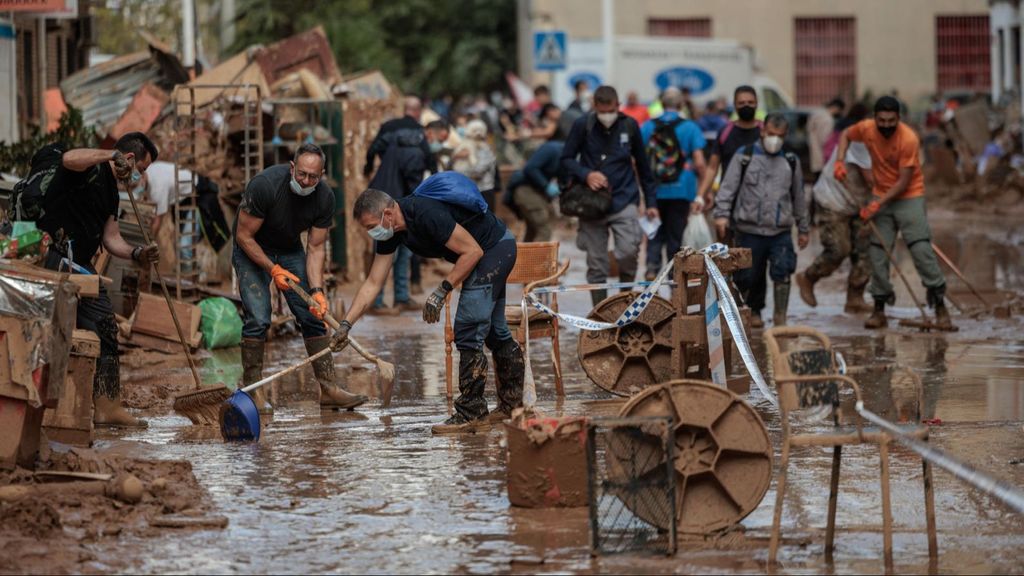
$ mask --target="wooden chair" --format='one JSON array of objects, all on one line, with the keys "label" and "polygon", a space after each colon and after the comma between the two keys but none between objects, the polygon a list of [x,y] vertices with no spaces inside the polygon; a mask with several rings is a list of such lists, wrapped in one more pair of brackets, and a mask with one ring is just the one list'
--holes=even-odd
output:
[{"label": "wooden chair", "polygon": [[[557,284],[559,278],[565,274],[570,264],[568,260],[559,266],[558,258],[559,242],[532,242],[530,243],[517,243],[517,257],[516,262],[507,280],[507,284],[523,284],[525,293],[535,288]],[[528,321],[524,323],[520,303],[506,305],[505,314],[514,338],[522,345],[525,341],[527,329],[531,338],[551,337],[556,389],[558,396],[564,396],[560,359],[560,352],[558,336],[558,319],[532,308],[528,309]],[[445,309],[445,348],[446,388],[447,398],[453,398],[453,345],[454,339],[453,318],[450,304]],[[551,294],[546,303],[554,311],[558,311],[557,294]]]},{"label": "wooden chair", "polygon": [[[828,562],[832,559],[842,446],[859,444],[878,444],[880,452],[880,474],[883,526],[883,540],[885,565],[890,571],[893,565],[892,544],[892,524],[889,481],[888,455],[891,436],[877,428],[867,428],[857,413],[853,427],[840,425],[839,385],[850,387],[859,403],[862,399],[860,388],[851,377],[839,375],[829,338],[814,329],[803,327],[781,327],[767,330],[764,335],[780,405],[783,442],[769,552],[769,563],[775,563],[780,537],[780,526],[787,481],[787,471],[791,446],[833,446],[833,452],[824,553]],[[831,408],[834,431],[828,434],[795,434],[790,421],[791,412],[796,409]],[[937,543],[931,468],[927,460],[922,459],[925,507],[930,558],[937,558]],[[907,435],[923,441],[928,439],[928,428],[915,423],[902,427]],[[797,338],[810,342],[809,347],[795,347]],[[908,370],[919,390],[920,378]],[[783,338],[791,341],[782,344]]]}]

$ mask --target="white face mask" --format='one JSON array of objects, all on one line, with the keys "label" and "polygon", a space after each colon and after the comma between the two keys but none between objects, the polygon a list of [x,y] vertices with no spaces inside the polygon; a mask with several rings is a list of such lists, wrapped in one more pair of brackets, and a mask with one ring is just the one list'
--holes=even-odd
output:
[{"label": "white face mask", "polygon": [[779,152],[783,145],[783,140],[780,136],[771,135],[769,136],[765,136],[763,140],[763,146],[765,151],[769,154],[775,154]]},{"label": "white face mask", "polygon": [[300,196],[304,197],[309,195],[316,189],[316,185],[311,186],[303,188],[293,176],[289,184],[293,193]]},{"label": "white face mask", "polygon": [[606,128],[610,128],[618,118],[618,112],[610,112],[608,113],[598,113],[597,118],[601,124],[605,126]]},{"label": "white face mask", "polygon": [[382,213],[380,224],[368,231],[369,236],[374,240],[379,242],[388,241],[393,237],[394,233],[393,227],[384,227],[383,223],[384,221],[384,214]]}]

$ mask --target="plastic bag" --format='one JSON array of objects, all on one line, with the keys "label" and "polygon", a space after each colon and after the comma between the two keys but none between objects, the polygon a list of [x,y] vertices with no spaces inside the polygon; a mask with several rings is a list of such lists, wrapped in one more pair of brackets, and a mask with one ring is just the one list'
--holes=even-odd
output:
[{"label": "plastic bag", "polygon": [[704,214],[693,214],[691,213],[688,218],[687,225],[683,234],[682,245],[691,247],[696,250],[702,249],[715,242]]},{"label": "plastic bag", "polygon": [[201,310],[200,330],[207,348],[211,349],[238,346],[241,341],[242,321],[234,304],[228,299],[221,297],[213,297],[200,301],[199,306]]}]

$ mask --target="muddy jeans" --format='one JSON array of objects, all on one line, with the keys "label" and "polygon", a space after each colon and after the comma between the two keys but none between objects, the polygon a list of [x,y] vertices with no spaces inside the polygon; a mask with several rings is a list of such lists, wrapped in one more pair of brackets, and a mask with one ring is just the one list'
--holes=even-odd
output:
[{"label": "muddy jeans", "polygon": [[642,234],[638,221],[638,209],[636,205],[630,204],[620,211],[599,220],[587,221],[581,220],[576,242],[578,248],[586,252],[587,271],[586,278],[588,283],[605,283],[608,279],[610,265],[608,254],[608,235],[610,231],[614,241],[613,254],[618,264],[621,278],[633,280],[636,274],[638,263],[638,257]]},{"label": "muddy jeans", "polygon": [[851,268],[847,280],[848,287],[860,291],[867,285],[871,274],[871,265],[869,255],[870,231],[864,230],[867,234],[863,234],[863,221],[856,215],[848,216],[822,208],[818,206],[819,222],[819,235],[823,250],[806,270],[806,275],[816,281],[829,276],[837,270],[846,258],[850,258]]},{"label": "muddy jeans", "polygon": [[[76,328],[93,331],[100,339],[100,355],[97,361],[94,379],[93,397],[103,396],[114,399],[120,398],[120,385],[118,347],[118,330],[110,298],[105,287],[101,281],[99,295],[94,298],[80,298],[77,308],[76,319]],[[50,249],[47,255],[45,267],[52,270],[58,270],[62,256],[54,249]],[[91,264],[82,266],[95,275],[95,270]]]},{"label": "muddy jeans", "polygon": [[[400,244],[394,254],[392,274],[393,289],[393,301],[395,305],[403,303],[409,302],[410,298],[409,284],[410,280],[409,274],[412,257],[411,251],[404,245]],[[374,307],[385,307],[384,296],[385,290],[382,288],[374,303]]]},{"label": "muddy jeans", "polygon": [[737,286],[751,310],[758,315],[765,305],[767,286],[766,271],[774,283],[788,283],[790,277],[796,269],[796,256],[790,231],[773,236],[766,236],[736,231],[737,246],[752,249],[752,264],[751,268],[735,271],[734,278]]},{"label": "muddy jeans", "polygon": [[493,350],[501,343],[512,338],[505,315],[506,289],[506,280],[516,262],[516,242],[512,233],[508,230],[504,237],[493,247],[485,252],[477,265],[463,283],[460,292],[458,306],[454,321],[454,335],[456,348],[461,351],[471,350],[482,351],[484,345]]},{"label": "muddy jeans", "polygon": [[[895,244],[896,233],[900,232],[910,252],[917,272],[926,288],[935,288],[944,287],[946,282],[931,244],[931,235],[925,208],[925,197],[893,201],[882,208],[873,219],[880,234],[891,251]],[[890,304],[894,303],[895,297],[890,277],[890,263],[884,249],[877,236],[872,233],[870,239],[870,258],[872,266],[872,274],[869,292],[876,300],[884,300]]]},{"label": "muddy jeans", "polygon": [[513,201],[526,225],[526,229],[523,242],[546,242],[551,240],[552,232],[550,224],[551,215],[549,201],[545,198],[543,193],[536,190],[531,186],[523,185],[516,188],[513,193]]},{"label": "muddy jeans", "polygon": [[[265,340],[267,331],[271,324],[271,313],[270,284],[272,279],[269,273],[254,263],[236,243],[233,249],[232,264],[236,272],[240,295],[243,306],[243,338]],[[313,316],[308,307],[294,291],[289,290],[283,293],[287,303],[299,326],[304,338],[327,335],[326,328],[323,321],[318,320]],[[273,263],[278,264],[299,278],[301,287],[308,293],[310,289],[306,275],[306,254],[302,249],[291,252],[280,252],[264,249],[265,254]]]}]

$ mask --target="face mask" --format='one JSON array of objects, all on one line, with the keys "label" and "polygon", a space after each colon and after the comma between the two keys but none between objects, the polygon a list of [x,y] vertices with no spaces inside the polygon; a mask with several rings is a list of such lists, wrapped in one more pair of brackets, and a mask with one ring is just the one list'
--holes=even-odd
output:
[{"label": "face mask", "polygon": [[883,127],[877,127],[878,131],[882,134],[882,136],[888,139],[896,132],[897,126]]},{"label": "face mask", "polygon": [[597,114],[597,118],[601,124],[605,126],[606,128],[610,128],[618,118],[618,112],[610,112],[608,113],[601,113]]},{"label": "face mask", "polygon": [[133,170],[131,176],[131,183],[136,183],[140,181],[141,179],[141,173],[137,170]]},{"label": "face mask", "polygon": [[456,128],[457,133],[461,138],[465,138],[466,132],[466,128],[461,126]]},{"label": "face mask", "polygon": [[393,227],[391,228],[387,228],[383,226],[384,214],[382,213],[380,224],[368,231],[369,236],[376,241],[381,242],[389,240],[393,237],[394,233]]},{"label": "face mask", "polygon": [[763,145],[765,152],[772,155],[777,154],[781,149],[783,144],[783,140],[780,136],[771,135],[763,138]]},{"label": "face mask", "polygon": [[580,96],[580,104],[581,108],[584,112],[588,112],[590,110],[592,101],[592,93],[588,91],[584,91]]},{"label": "face mask", "polygon": [[745,106],[737,108],[737,114],[740,120],[745,121],[750,121],[754,119],[756,114],[756,107]]},{"label": "face mask", "polygon": [[429,150],[435,154],[440,152],[443,148],[443,144],[440,142],[430,142],[429,145]]},{"label": "face mask", "polygon": [[304,197],[309,195],[313,192],[316,187],[316,185],[311,186],[303,188],[297,181],[293,176],[290,182],[290,186],[293,193],[300,196]]}]

